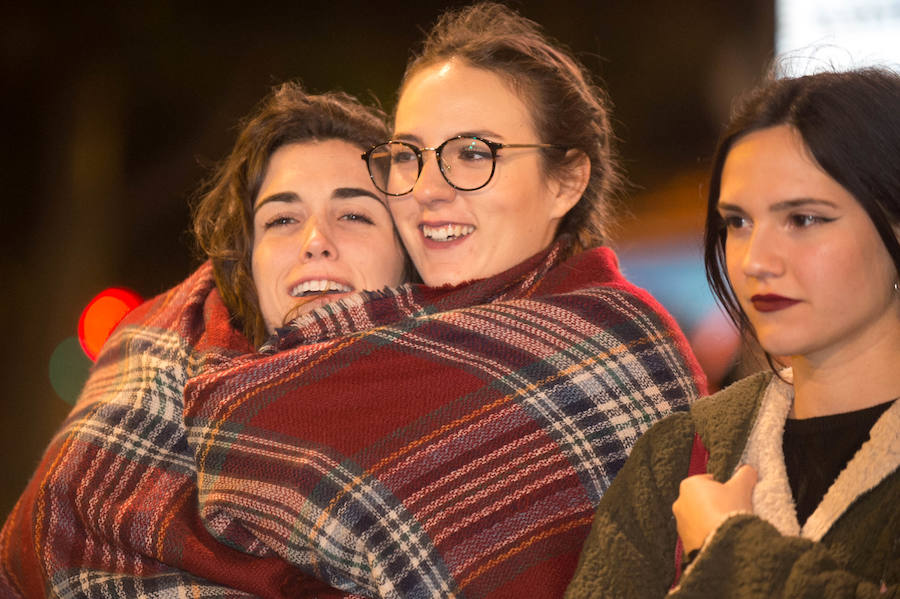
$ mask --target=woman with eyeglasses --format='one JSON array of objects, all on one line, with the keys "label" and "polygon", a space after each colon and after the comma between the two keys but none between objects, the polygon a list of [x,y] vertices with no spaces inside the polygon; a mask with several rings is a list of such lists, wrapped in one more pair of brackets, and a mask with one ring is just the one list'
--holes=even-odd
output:
[{"label": "woman with eyeglasses", "polygon": [[[484,5],[444,19],[426,40],[422,52],[408,65],[400,90],[392,140],[369,150],[365,156],[374,184],[386,194],[401,237],[426,285],[438,286],[494,276],[543,251],[562,238],[561,250],[568,255],[604,244],[612,197],[619,191],[620,177],[613,154],[607,101],[601,89],[591,83],[588,73],[571,57],[499,6]],[[498,20],[514,28],[504,36]]]},{"label": "woman with eyeglasses", "polygon": [[221,542],[255,555],[279,558],[344,592],[387,597],[560,597],[571,577],[595,507],[639,434],[657,419],[683,408],[704,388],[703,376],[674,320],[646,293],[628,283],[617,270],[615,255],[602,245],[608,202],[619,181],[612,154],[605,100],[573,58],[546,39],[536,24],[497,4],[482,4],[445,14],[428,36],[422,54],[412,61],[401,88],[394,136],[363,153],[374,185],[387,195],[396,226],[425,284],[363,294],[364,301],[335,303],[304,315],[279,332],[259,356],[244,356],[187,381],[184,414],[196,458],[199,514]]},{"label": "woman with eyeglasses", "polygon": [[282,560],[246,554],[214,539],[215,524],[203,521],[197,509],[197,469],[194,465],[194,445],[185,426],[183,393],[187,379],[205,370],[220,368],[236,355],[253,355],[266,338],[290,319],[358,291],[399,285],[406,279],[407,263],[382,194],[372,184],[358,154],[388,134],[383,113],[341,93],[309,95],[297,83],[278,86],[247,120],[230,155],[217,170],[194,213],[195,234],[208,261],[183,283],[133,311],[106,343],[77,404],[52,443],[0,535],[0,597],[199,597],[296,596],[300,591],[327,597],[331,589]]},{"label": "woman with eyeglasses", "polygon": [[[601,503],[576,576],[565,597],[651,598],[655,597],[820,598],[896,597],[900,588],[900,377],[900,241],[900,73],[874,69],[771,80],[749,95],[737,108],[714,157],[707,212],[705,255],[709,281],[734,321],[766,351],[774,370],[751,376],[655,425],[643,436]],[[780,362],[791,368],[775,371]]]}]

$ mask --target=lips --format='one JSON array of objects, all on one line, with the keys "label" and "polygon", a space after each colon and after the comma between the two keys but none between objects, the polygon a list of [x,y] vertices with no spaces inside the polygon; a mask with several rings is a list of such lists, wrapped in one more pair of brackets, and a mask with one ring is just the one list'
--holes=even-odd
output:
[{"label": "lips", "polygon": [[307,279],[293,286],[290,291],[290,296],[299,298],[338,293],[348,293],[353,291],[353,288],[342,282],[329,279]]},{"label": "lips", "polygon": [[765,313],[778,311],[786,309],[798,303],[800,301],[774,294],[758,294],[751,297],[751,301],[755,309],[759,312]]},{"label": "lips", "polygon": [[440,243],[447,243],[461,239],[469,235],[475,231],[475,227],[471,225],[467,225],[448,223],[447,224],[435,225],[424,224],[420,225],[420,229],[426,239],[432,241]]}]

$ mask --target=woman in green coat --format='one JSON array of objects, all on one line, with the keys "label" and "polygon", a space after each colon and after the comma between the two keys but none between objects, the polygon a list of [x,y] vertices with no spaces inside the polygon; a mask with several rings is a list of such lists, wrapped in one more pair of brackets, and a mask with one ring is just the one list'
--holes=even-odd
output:
[{"label": "woman in green coat", "polygon": [[891,71],[868,69],[768,81],[739,104],[715,156],[710,186],[705,243],[707,273],[714,290],[736,323],[763,347],[774,369],[747,378],[652,427],[640,440],[600,504],[567,597],[895,597],[900,595],[900,402],[894,401],[900,394],[900,243],[900,75]]}]

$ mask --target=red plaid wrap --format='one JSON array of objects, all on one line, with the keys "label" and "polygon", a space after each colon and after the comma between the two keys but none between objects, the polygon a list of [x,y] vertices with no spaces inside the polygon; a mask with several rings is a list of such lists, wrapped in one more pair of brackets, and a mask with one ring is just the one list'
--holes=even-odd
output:
[{"label": "red plaid wrap", "polygon": [[206,266],[175,290],[148,303],[116,330],[71,416],[56,437],[0,536],[0,588],[14,595],[75,597],[152,595],[157,597],[326,596],[337,593],[395,597],[559,597],[571,576],[595,506],[639,434],[658,418],[682,407],[703,388],[703,377],[675,323],[646,293],[630,285],[618,273],[613,252],[599,248],[563,261],[561,247],[557,247],[497,277],[441,290],[414,286],[365,294],[304,316],[259,354],[231,327]]}]

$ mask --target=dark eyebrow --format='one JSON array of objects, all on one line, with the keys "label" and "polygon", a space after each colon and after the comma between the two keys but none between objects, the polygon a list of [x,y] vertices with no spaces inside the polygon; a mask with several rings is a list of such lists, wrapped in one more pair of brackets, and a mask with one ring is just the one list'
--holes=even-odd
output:
[{"label": "dark eyebrow", "polygon": [[337,199],[348,199],[362,196],[371,198],[377,201],[384,206],[384,200],[376,194],[368,190],[362,188],[346,187],[335,188],[332,194],[332,198]]},{"label": "dark eyebrow", "polygon": [[253,214],[255,215],[262,206],[271,202],[277,202],[292,203],[300,200],[299,196],[295,193],[291,192],[280,192],[267,196],[259,201],[253,208]]},{"label": "dark eyebrow", "polygon": [[[815,206],[822,206],[832,208],[837,208],[837,205],[830,201],[821,199],[811,198],[798,198],[796,199],[786,200],[774,203],[769,209],[772,212],[782,211],[805,207],[810,205]],[[742,207],[732,204],[719,202],[717,206],[718,210],[723,210],[737,212],[744,212]]]},{"label": "dark eyebrow", "polygon": [[458,136],[467,137],[480,137],[480,138],[493,140],[493,139],[502,137],[502,136],[493,131],[485,129],[486,130],[470,131],[465,131],[458,133]]},{"label": "dark eyebrow", "polygon": [[836,204],[828,200],[812,198],[796,198],[798,199],[786,200],[772,204],[771,211],[787,210],[811,205],[816,206],[822,206],[832,208],[837,208]]},{"label": "dark eyebrow", "polygon": [[[362,188],[346,187],[339,187],[333,191],[331,197],[338,200],[355,198],[360,197],[369,197],[386,206],[382,198],[370,191]],[[265,197],[257,203],[253,210],[254,216],[262,206],[271,202],[278,202],[291,203],[301,201],[301,199],[295,192],[279,192]]]},{"label": "dark eyebrow", "polygon": [[[462,131],[447,138],[460,137],[478,137],[484,139],[492,140],[503,137],[491,130],[485,129],[483,130],[472,130]],[[396,141],[404,141],[421,147],[423,143],[422,139],[416,135],[401,133],[397,133],[392,139]],[[442,140],[441,143],[446,140]]]},{"label": "dark eyebrow", "polygon": [[393,141],[403,141],[415,145],[419,146],[423,145],[422,139],[415,135],[409,134],[396,134],[390,139]]}]

